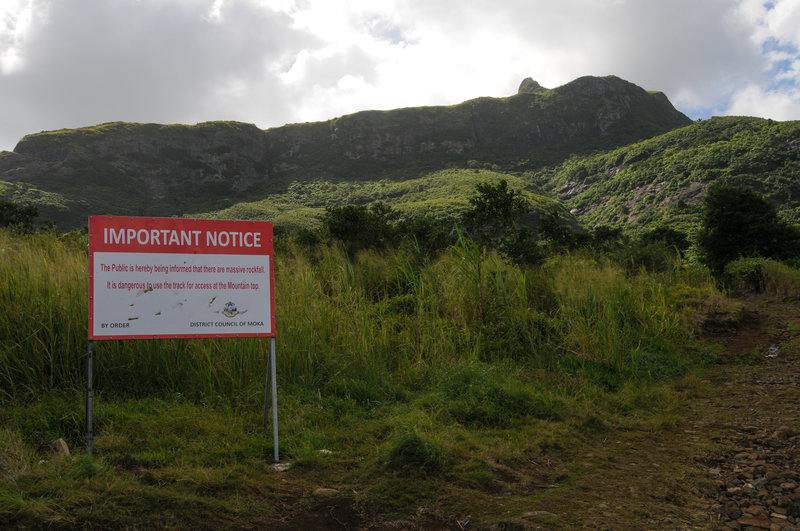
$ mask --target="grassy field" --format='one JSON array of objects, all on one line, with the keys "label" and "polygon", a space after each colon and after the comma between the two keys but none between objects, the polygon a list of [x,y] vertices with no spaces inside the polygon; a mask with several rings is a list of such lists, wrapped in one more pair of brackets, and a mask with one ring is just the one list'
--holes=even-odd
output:
[{"label": "grassy field", "polygon": [[[95,342],[95,458],[85,456],[83,405],[87,327],[87,262],[85,238],[74,234],[41,233],[22,235],[2,230],[0,237],[0,436],[0,524],[12,526],[159,528],[263,525],[314,501],[316,486],[348,493],[360,521],[385,521],[409,517],[424,507],[433,515],[467,514],[479,506],[484,524],[519,516],[541,492],[535,485],[553,485],[550,494],[569,487],[574,471],[544,466],[550,460],[568,462],[600,437],[634,428],[656,433],[679,424],[685,401],[700,385],[692,374],[693,368],[719,362],[719,351],[696,340],[690,320],[700,307],[727,305],[705,268],[676,260],[659,273],[648,273],[592,254],[555,255],[536,268],[518,268],[464,239],[434,259],[409,250],[365,251],[351,258],[334,246],[305,249],[284,241],[276,246],[277,363],[279,396],[281,460],[293,466],[287,473],[272,469],[272,439],[261,427],[268,341],[255,339]],[[527,463],[542,463],[528,488],[503,499],[504,474]],[[46,446],[56,438],[65,438],[73,452],[71,457],[52,457]]]}]

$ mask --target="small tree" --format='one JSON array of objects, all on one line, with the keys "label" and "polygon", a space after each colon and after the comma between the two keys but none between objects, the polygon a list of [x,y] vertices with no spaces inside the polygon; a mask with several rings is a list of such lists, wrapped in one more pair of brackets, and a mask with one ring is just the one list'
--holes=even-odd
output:
[{"label": "small tree", "polygon": [[782,259],[797,255],[800,236],[797,228],[779,220],[774,206],[762,195],[748,188],[732,186],[714,186],[709,188],[704,203],[701,229],[698,236],[698,241],[705,262],[715,273],[720,273],[726,264],[740,257],[760,257]]},{"label": "small tree", "polygon": [[[554,209],[549,212],[541,216],[539,222],[539,235],[545,240],[550,250],[554,252],[561,252],[587,246],[592,243],[592,235],[588,233],[574,230],[562,220],[558,210]],[[608,236],[607,230],[616,230],[602,228],[597,239],[599,241]]]},{"label": "small tree", "polygon": [[664,225],[660,225],[643,234],[640,239],[641,244],[645,245],[662,244],[670,247],[682,254],[690,247],[690,242],[686,233],[672,227]]},{"label": "small tree", "polygon": [[518,264],[532,265],[540,262],[544,259],[544,255],[533,233],[527,229],[517,227],[518,218],[529,211],[529,204],[521,191],[510,189],[506,180],[501,180],[496,184],[485,182],[476,185],[476,193],[469,201],[473,208],[464,213],[462,220],[465,227],[473,237],[483,246],[497,248],[505,257]]},{"label": "small tree", "polygon": [[521,191],[509,189],[507,181],[503,179],[496,184],[483,182],[476,185],[476,194],[469,201],[473,208],[465,212],[462,219],[465,227],[476,239],[485,245],[496,246],[506,238],[515,236],[517,231],[517,220],[519,216],[528,212],[529,206]]}]

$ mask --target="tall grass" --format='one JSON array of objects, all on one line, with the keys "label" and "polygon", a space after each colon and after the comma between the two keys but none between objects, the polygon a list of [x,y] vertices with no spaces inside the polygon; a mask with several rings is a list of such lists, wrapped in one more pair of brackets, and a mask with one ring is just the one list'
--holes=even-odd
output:
[{"label": "tall grass", "polygon": [[741,258],[726,265],[723,275],[723,281],[731,289],[735,291],[753,292],[788,298],[800,298],[800,271],[784,264],[770,259],[769,258]]},{"label": "tall grass", "polygon": [[52,233],[21,235],[4,229],[0,233],[0,338],[0,396],[11,397],[79,382],[83,357],[86,350],[87,324],[87,263],[85,253],[74,239],[65,241]]},{"label": "tall grass", "polygon": [[[405,399],[453,368],[483,363],[508,362],[538,370],[580,372],[612,388],[631,378],[658,379],[675,375],[691,363],[685,350],[691,335],[674,293],[691,288],[712,290],[709,277],[675,270],[657,275],[629,272],[608,260],[579,255],[553,256],[541,268],[521,269],[465,239],[433,261],[405,249],[382,252],[366,251],[352,258],[339,248],[322,246],[310,251],[286,245],[276,259],[276,288],[278,367],[280,385],[301,395],[324,394],[347,403],[366,405]],[[51,234],[20,235],[0,230],[0,340],[0,397],[8,399],[29,397],[52,389],[82,389],[85,384],[87,321],[87,262],[85,248]],[[95,343],[96,388],[102,393],[124,396],[180,394],[202,400],[258,402],[262,398],[267,352],[266,340],[238,339],[234,340],[173,340],[105,341]]]}]

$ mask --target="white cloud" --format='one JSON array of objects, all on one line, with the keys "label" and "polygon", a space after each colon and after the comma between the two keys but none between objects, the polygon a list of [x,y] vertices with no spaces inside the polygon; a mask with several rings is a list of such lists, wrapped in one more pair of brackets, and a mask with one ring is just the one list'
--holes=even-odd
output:
[{"label": "white cloud", "polygon": [[155,0],[82,0],[78,2],[59,1],[34,3],[35,15],[20,49],[21,66],[12,72],[3,72],[0,84],[0,101],[13,102],[13,110],[4,112],[2,139],[4,147],[14,140],[7,136],[63,127],[73,127],[114,120],[192,123],[212,119],[261,120],[279,122],[290,117],[283,109],[290,95],[283,91],[280,80],[270,72],[271,65],[317,41],[315,37],[291,28],[291,18],[246,1],[231,1],[220,4],[217,16],[207,17],[211,3],[194,1],[162,2]]},{"label": "white cloud", "polygon": [[32,20],[33,6],[31,0],[0,0],[0,47],[0,75],[11,73],[20,68],[22,62],[20,52],[24,39]]},{"label": "white cloud", "polygon": [[203,120],[236,119],[267,127],[300,121],[322,120],[359,110],[456,103],[480,96],[505,96],[514,93],[522,79],[529,76],[552,88],[584,75],[617,75],[650,90],[663,90],[676,106],[696,118],[711,112],[761,114],[771,111],[796,120],[800,66],[800,0],[779,0],[767,5],[761,0],[504,0],[434,0],[169,0],[0,0],[0,148],[9,149],[24,133],[117,120],[194,123]]},{"label": "white cloud", "polygon": [[774,7],[766,12],[764,22],[768,32],[768,35],[785,42],[790,42],[796,45],[800,42],[800,1],[796,0],[780,0],[774,3]]},{"label": "white cloud", "polygon": [[777,120],[795,120],[800,118],[800,91],[793,89],[784,92],[766,91],[761,87],[752,85],[745,88],[734,95],[731,103],[726,112],[729,115],[755,116]]}]

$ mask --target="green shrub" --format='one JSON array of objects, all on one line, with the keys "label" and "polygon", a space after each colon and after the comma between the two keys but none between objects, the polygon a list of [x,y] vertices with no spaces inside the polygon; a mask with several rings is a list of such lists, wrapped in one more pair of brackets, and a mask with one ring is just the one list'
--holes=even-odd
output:
[{"label": "green shrub", "polygon": [[413,429],[409,429],[398,436],[394,441],[390,450],[386,466],[391,470],[397,471],[404,475],[431,475],[439,473],[444,469],[447,460],[446,455],[441,446],[423,437]]},{"label": "green shrub", "polygon": [[725,282],[728,287],[734,290],[748,292],[761,293],[765,290],[767,277],[765,266],[768,260],[763,258],[741,258],[727,264],[724,268],[723,273],[723,277]]},{"label": "green shrub", "polygon": [[32,230],[35,219],[39,216],[38,208],[32,205],[27,206],[23,206],[10,201],[0,200],[0,227],[6,227],[8,226],[17,227],[23,230]]},{"label": "green shrub", "polygon": [[472,208],[464,213],[462,220],[465,227],[473,237],[485,245],[497,246],[504,239],[514,236],[516,232],[518,218],[527,212],[530,208],[521,191],[509,189],[508,183],[504,178],[495,184],[488,182],[481,182],[476,185],[476,193],[468,200]]},{"label": "green shrub", "polygon": [[765,293],[773,296],[790,297],[800,297],[800,270],[774,260],[763,258],[741,258],[726,265],[723,272],[723,280],[726,286],[734,291],[760,293]]}]

